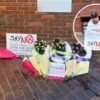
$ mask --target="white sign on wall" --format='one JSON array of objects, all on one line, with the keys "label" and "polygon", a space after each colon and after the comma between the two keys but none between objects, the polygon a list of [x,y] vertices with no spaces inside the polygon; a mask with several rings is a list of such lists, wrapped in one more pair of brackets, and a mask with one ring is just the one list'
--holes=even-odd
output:
[{"label": "white sign on wall", "polygon": [[37,5],[38,9],[37,7],[38,11],[39,12],[71,12],[72,10],[72,0],[37,0]]},{"label": "white sign on wall", "polygon": [[37,35],[35,34],[25,34],[11,33],[7,33],[6,36],[6,45],[7,49],[12,51],[13,52],[18,55],[31,55],[33,47],[34,40],[35,42],[37,39]]}]

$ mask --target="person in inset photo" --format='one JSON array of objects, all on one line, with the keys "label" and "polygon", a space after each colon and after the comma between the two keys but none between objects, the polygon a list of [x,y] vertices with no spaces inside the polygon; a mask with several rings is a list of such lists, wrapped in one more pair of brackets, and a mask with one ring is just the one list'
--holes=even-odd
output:
[{"label": "person in inset photo", "polygon": [[87,25],[84,36],[85,36],[84,40],[85,46],[87,46],[91,48],[93,50],[99,50],[99,46],[98,45],[100,38],[100,22],[98,13],[96,11],[92,11],[91,14],[91,18]]},{"label": "person in inset photo", "polygon": [[[92,30],[95,29],[99,29],[100,27],[100,22],[98,13],[96,11],[92,11],[91,13],[91,17],[90,21],[89,21],[85,31],[85,34],[89,34],[89,32],[92,28]],[[100,31],[100,30],[96,30],[99,31]]]}]

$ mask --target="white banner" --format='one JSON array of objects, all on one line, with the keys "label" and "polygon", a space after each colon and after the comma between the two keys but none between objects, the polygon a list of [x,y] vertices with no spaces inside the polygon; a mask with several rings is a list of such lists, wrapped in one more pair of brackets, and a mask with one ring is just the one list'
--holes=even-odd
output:
[{"label": "white banner", "polygon": [[31,55],[33,47],[34,40],[35,42],[37,39],[37,35],[35,34],[25,34],[11,33],[7,33],[6,36],[6,45],[7,49],[12,51],[13,52],[18,55]]},{"label": "white banner", "polygon": [[39,13],[40,12],[71,12],[72,10],[72,0],[37,0],[37,5]]}]

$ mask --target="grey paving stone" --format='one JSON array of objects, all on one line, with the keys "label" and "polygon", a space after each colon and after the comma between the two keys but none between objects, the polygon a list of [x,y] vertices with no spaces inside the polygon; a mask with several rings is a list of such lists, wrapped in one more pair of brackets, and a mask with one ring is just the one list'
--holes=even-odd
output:
[{"label": "grey paving stone", "polygon": [[29,86],[33,91],[37,89],[38,87],[36,83],[33,79],[32,77],[26,80]]},{"label": "grey paving stone", "polygon": [[11,86],[13,84],[11,83],[16,81],[15,80],[11,71],[9,67],[7,67],[8,65],[6,61],[4,61],[4,63],[2,61],[3,66],[4,65],[3,70],[5,74],[5,76],[9,82]]},{"label": "grey paving stone", "polygon": [[91,79],[91,84],[95,87],[100,90],[100,82],[94,79]]},{"label": "grey paving stone", "polygon": [[7,81],[4,74],[0,74],[0,84],[2,84],[6,82],[7,84]]},{"label": "grey paving stone", "polygon": [[7,95],[6,94],[5,99],[8,100],[15,100],[15,99],[12,93],[11,93]]},{"label": "grey paving stone", "polygon": [[100,91],[100,89],[97,88],[91,84],[87,85],[89,86],[89,90],[93,92],[95,95]]},{"label": "grey paving stone", "polygon": [[[18,68],[16,66],[15,59],[11,59],[10,58],[9,63],[7,63],[9,68],[13,70],[14,72],[14,70],[18,70]],[[8,61],[6,58],[6,63]]]},{"label": "grey paving stone", "polygon": [[86,89],[86,90],[82,87],[81,86],[80,91],[83,92],[86,96],[87,94],[88,98],[92,98],[91,97],[95,96],[95,93],[90,90],[91,89]]},{"label": "grey paving stone", "polygon": [[57,100],[62,98],[63,97],[63,93],[53,84],[55,83],[51,83],[49,84],[48,82],[48,85],[50,89],[50,90],[54,95],[54,96]]},{"label": "grey paving stone", "polygon": [[11,87],[15,97],[22,95],[22,91],[21,90],[17,84],[13,85]]},{"label": "grey paving stone", "polygon": [[76,78],[80,83],[82,87],[83,85],[84,89],[88,89],[89,87],[88,86],[89,80],[87,76],[83,77],[85,76],[80,76]]},{"label": "grey paving stone", "polygon": [[34,76],[36,75],[32,75],[33,80],[36,81],[36,82],[41,80],[41,78],[39,77]]},{"label": "grey paving stone", "polygon": [[28,100],[22,95],[16,97],[15,96],[16,100]]},{"label": "grey paving stone", "polygon": [[25,80],[22,76],[18,76],[20,77],[16,77],[16,79],[18,82],[18,84],[20,87],[21,88],[27,87],[27,84]]},{"label": "grey paving stone", "polygon": [[68,98],[70,100],[82,100],[76,96],[78,95],[73,95],[75,94],[71,93],[65,98]]},{"label": "grey paving stone", "polygon": [[46,100],[46,95],[45,97],[44,93],[42,93],[42,90],[41,92],[39,88],[38,88],[34,90],[32,90],[36,100]]},{"label": "grey paving stone", "polygon": [[34,96],[28,87],[24,87],[22,90],[26,98],[26,100],[31,100],[35,97]]},{"label": "grey paving stone", "polygon": [[3,60],[5,61],[1,60],[1,63],[3,67],[2,66],[2,70],[5,74],[6,75],[10,75],[11,73],[11,72],[7,66],[7,64],[5,60]]},{"label": "grey paving stone", "polygon": [[1,63],[2,61],[0,59],[0,72],[1,70],[0,75],[3,74],[2,67],[3,67]]},{"label": "grey paving stone", "polygon": [[74,80],[71,80],[65,83],[69,90],[72,91],[78,88],[78,87],[79,86],[74,84]]},{"label": "grey paving stone", "polygon": [[90,99],[91,100],[100,100],[100,97],[95,96]]},{"label": "grey paving stone", "polygon": [[48,92],[46,93],[45,94],[45,95],[47,99],[48,100],[57,100],[52,92]]},{"label": "grey paving stone", "polygon": [[99,83],[100,81],[100,76],[96,76],[95,78]]},{"label": "grey paving stone", "polygon": [[12,62],[14,62],[16,67],[18,67],[18,69],[22,72],[23,72],[27,74],[30,72],[22,66],[21,61],[23,61],[19,58],[17,59],[16,59]]},{"label": "grey paving stone", "polygon": [[79,100],[89,100],[88,96],[84,93],[86,92],[82,92],[79,87],[78,90],[77,88],[74,92],[73,90],[73,94],[77,96],[79,98],[81,99]]},{"label": "grey paving stone", "polygon": [[9,84],[8,86],[8,83],[3,83],[5,84],[1,84],[1,87],[3,91],[3,94],[6,95],[12,92],[11,91]]},{"label": "grey paving stone", "polygon": [[19,78],[17,77],[22,76],[21,72],[17,69],[18,70],[14,70],[13,73],[15,78]]},{"label": "grey paving stone", "polygon": [[0,100],[4,100],[4,98],[1,88],[0,91]]},{"label": "grey paving stone", "polygon": [[70,90],[67,86],[63,81],[56,80],[54,81],[53,81],[59,89],[64,95],[68,95],[71,91]]},{"label": "grey paving stone", "polygon": [[35,96],[35,99],[38,100],[47,100],[47,98],[45,94],[43,93],[42,92],[38,87],[37,89],[33,91]]},{"label": "grey paving stone", "polygon": [[7,76],[8,77],[8,81],[11,86],[13,85],[17,85],[16,79],[15,79],[13,75],[10,74],[9,77]]},{"label": "grey paving stone", "polygon": [[49,89],[46,84],[43,80],[41,80],[37,82],[37,86],[40,88],[43,93],[49,91]]},{"label": "grey paving stone", "polygon": [[68,100],[70,99],[66,96],[64,97],[62,97],[61,100]]}]

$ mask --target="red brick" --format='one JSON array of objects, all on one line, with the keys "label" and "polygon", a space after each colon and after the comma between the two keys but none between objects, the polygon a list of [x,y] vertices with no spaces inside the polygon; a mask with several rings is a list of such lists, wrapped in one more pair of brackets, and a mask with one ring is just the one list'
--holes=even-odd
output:
[{"label": "red brick", "polygon": [[8,6],[7,9],[9,11],[17,10],[17,7],[13,6]]},{"label": "red brick", "polygon": [[43,14],[41,18],[46,19],[55,19],[55,16],[51,14]]},{"label": "red brick", "polygon": [[15,0],[18,2],[28,2],[28,0]]},{"label": "red brick", "polygon": [[0,0],[0,2],[4,2],[4,0]]},{"label": "red brick", "polygon": [[28,25],[33,26],[43,26],[43,23],[41,22],[30,22],[30,24]]},{"label": "red brick", "polygon": [[5,0],[5,2],[16,2],[16,0]]},{"label": "red brick", "polygon": [[82,23],[80,18],[76,18],[74,26],[75,32],[82,32]]},{"label": "red brick", "polygon": [[18,10],[26,10],[24,11],[29,10],[30,7],[26,6],[20,6],[19,5]]},{"label": "red brick", "polygon": [[81,1],[79,0],[74,0],[71,2],[75,3],[79,3]]},{"label": "red brick", "polygon": [[0,11],[6,11],[7,7],[6,9],[6,6],[0,6]]}]

